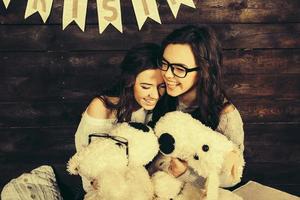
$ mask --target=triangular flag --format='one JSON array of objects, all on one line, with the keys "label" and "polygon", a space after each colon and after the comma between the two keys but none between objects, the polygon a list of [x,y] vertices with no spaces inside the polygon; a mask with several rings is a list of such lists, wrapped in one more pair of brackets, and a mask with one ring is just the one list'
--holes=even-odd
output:
[{"label": "triangular flag", "polygon": [[10,0],[3,0],[5,6],[7,9],[10,2]]},{"label": "triangular flag", "polygon": [[63,15],[63,21],[62,26],[63,24],[63,30],[73,21],[75,21],[83,32],[85,29],[86,16],[87,8],[87,0],[64,0]]},{"label": "triangular flag", "polygon": [[41,16],[44,22],[45,23],[49,17],[52,6],[53,0],[28,0],[26,9],[25,14],[25,19],[38,11]]},{"label": "triangular flag", "polygon": [[161,24],[160,15],[159,17],[158,8],[156,2],[156,0],[132,0],[133,6],[135,13],[139,29],[140,30],[148,17],[152,19]]},{"label": "triangular flag", "polygon": [[181,4],[183,4],[189,6],[193,8],[196,8],[194,4],[193,0],[167,0],[167,1],[172,12],[175,18],[176,18]]},{"label": "triangular flag", "polygon": [[98,22],[99,20],[99,30],[100,34],[104,31],[109,24],[111,24],[121,32],[123,32],[122,26],[121,11],[120,0],[97,0]]}]

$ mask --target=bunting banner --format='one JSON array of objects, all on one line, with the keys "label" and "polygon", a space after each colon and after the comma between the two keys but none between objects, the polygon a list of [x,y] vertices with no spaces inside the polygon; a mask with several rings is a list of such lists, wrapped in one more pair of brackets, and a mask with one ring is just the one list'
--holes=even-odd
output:
[{"label": "bunting banner", "polygon": [[[110,24],[116,28],[119,32],[123,33],[122,15],[121,8],[121,0],[96,0],[96,4],[98,17],[99,28],[99,32],[101,35]],[[79,27],[83,31],[85,31],[86,18],[87,12],[88,0],[63,0],[62,28],[64,30],[68,25],[74,21]],[[153,20],[160,24],[161,24],[161,21],[156,0],[131,0],[139,30],[141,30],[148,17]],[[26,19],[30,16],[37,12],[39,13],[44,23],[46,23],[51,11],[53,0],[27,0],[27,4],[24,18]],[[181,5],[185,5],[190,7],[195,8],[194,0],[166,0],[171,10],[174,17],[176,18]],[[5,6],[7,9],[11,1],[12,0],[3,0]]]},{"label": "bunting banner", "polygon": [[63,30],[73,21],[75,21],[83,32],[85,29],[86,15],[87,9],[87,5],[88,1],[86,0],[64,0],[63,13],[63,18],[62,22]]},{"label": "bunting banner", "polygon": [[42,18],[43,22],[45,23],[49,17],[52,6],[53,0],[28,0],[26,9],[25,14],[25,19],[35,13],[38,12]]},{"label": "bunting banner", "polygon": [[99,30],[100,34],[104,31],[109,24],[111,24],[118,30],[122,33],[123,31],[122,26],[121,11],[121,7],[120,0],[97,0],[97,7],[99,26]]},{"label": "bunting banner", "polygon": [[193,0],[167,0],[167,1],[172,12],[175,18],[177,17],[178,12],[181,5],[181,4],[186,5],[193,8],[196,8],[194,3]]},{"label": "bunting banner", "polygon": [[10,2],[10,0],[3,0],[5,6],[7,9]]},{"label": "bunting banner", "polygon": [[132,0],[132,2],[136,17],[139,29],[140,30],[148,17],[152,19],[161,24],[160,15],[159,17],[158,8],[156,2],[156,0]]}]

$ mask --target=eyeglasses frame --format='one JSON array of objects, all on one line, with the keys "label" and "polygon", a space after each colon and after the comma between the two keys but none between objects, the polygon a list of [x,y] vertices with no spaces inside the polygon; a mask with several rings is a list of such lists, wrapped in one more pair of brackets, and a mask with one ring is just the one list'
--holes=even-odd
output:
[{"label": "eyeglasses frame", "polygon": [[[161,59],[161,60],[166,62],[166,63],[168,67],[166,70],[163,70],[161,67],[162,62],[160,63],[158,59],[157,63],[158,61],[158,65],[160,68],[160,70],[164,71],[168,71],[168,70],[171,66],[171,71],[173,75],[179,78],[185,78],[187,74],[191,72],[200,70],[202,68],[198,66],[197,66],[193,68],[189,68],[185,65],[181,63],[171,63],[164,58]],[[186,72],[184,76],[182,77],[179,76],[174,73],[174,69],[176,69],[172,66],[175,65],[182,67],[185,71]]]},{"label": "eyeglasses frame", "polygon": [[[119,142],[125,145],[126,147],[126,154],[128,162],[127,165],[128,167],[129,160],[129,156],[128,141],[126,138],[119,136],[109,135],[111,134],[105,133],[92,133],[94,134],[89,134],[88,137],[88,144],[90,144],[92,139],[92,137],[97,137],[111,139],[115,141]],[[124,140],[126,140],[126,142],[120,140],[117,138],[120,138]]]}]

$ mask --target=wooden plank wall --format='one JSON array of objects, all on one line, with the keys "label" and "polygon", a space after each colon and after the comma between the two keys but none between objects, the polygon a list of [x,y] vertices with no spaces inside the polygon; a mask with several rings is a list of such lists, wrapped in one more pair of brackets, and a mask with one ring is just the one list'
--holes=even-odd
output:
[{"label": "wooden plank wall", "polygon": [[118,70],[118,66],[125,52],[133,45],[139,42],[160,42],[164,36],[174,29],[188,23],[201,24],[209,24],[216,30],[224,48],[225,83],[229,94],[240,111],[244,120],[247,168],[242,182],[253,180],[300,196],[300,176],[298,172],[300,167],[300,109],[299,105],[300,101],[300,1],[293,0],[194,0],[197,9],[182,6],[175,20],[165,0],[158,0],[162,25],[149,19],[139,32],[130,0],[121,0],[124,34],[109,26],[103,34],[98,33],[96,1],[89,1],[86,30],[83,34],[76,25],[72,24],[62,31],[62,18],[63,0],[54,0],[52,12],[46,24],[43,24],[41,18],[36,14],[24,20],[26,1],[12,0],[7,11],[0,0],[0,172],[0,188],[12,178],[43,164],[48,164],[54,166],[62,183],[68,186],[79,184],[79,178],[65,174],[65,163],[74,152],[74,134],[82,112],[93,96],[111,85]]}]

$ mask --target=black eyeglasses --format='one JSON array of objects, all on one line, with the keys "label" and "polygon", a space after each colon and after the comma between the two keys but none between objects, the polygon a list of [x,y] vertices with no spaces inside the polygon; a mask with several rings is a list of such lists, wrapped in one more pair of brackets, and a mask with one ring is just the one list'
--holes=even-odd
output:
[{"label": "black eyeglasses", "polygon": [[128,141],[127,139],[119,136],[116,136],[110,135],[106,133],[93,133],[88,136],[88,144],[90,144],[92,140],[93,137],[98,137],[102,138],[109,139],[116,141],[116,146],[117,144],[120,148],[121,147],[125,146],[126,147],[126,151],[127,161],[129,158]]},{"label": "black eyeglasses", "polygon": [[167,71],[171,66],[171,70],[174,76],[181,78],[183,78],[190,72],[196,71],[200,70],[200,67],[188,68],[186,65],[178,63],[169,63],[166,59],[162,58],[163,59],[159,60],[158,64],[160,68],[160,70],[165,71]]}]

